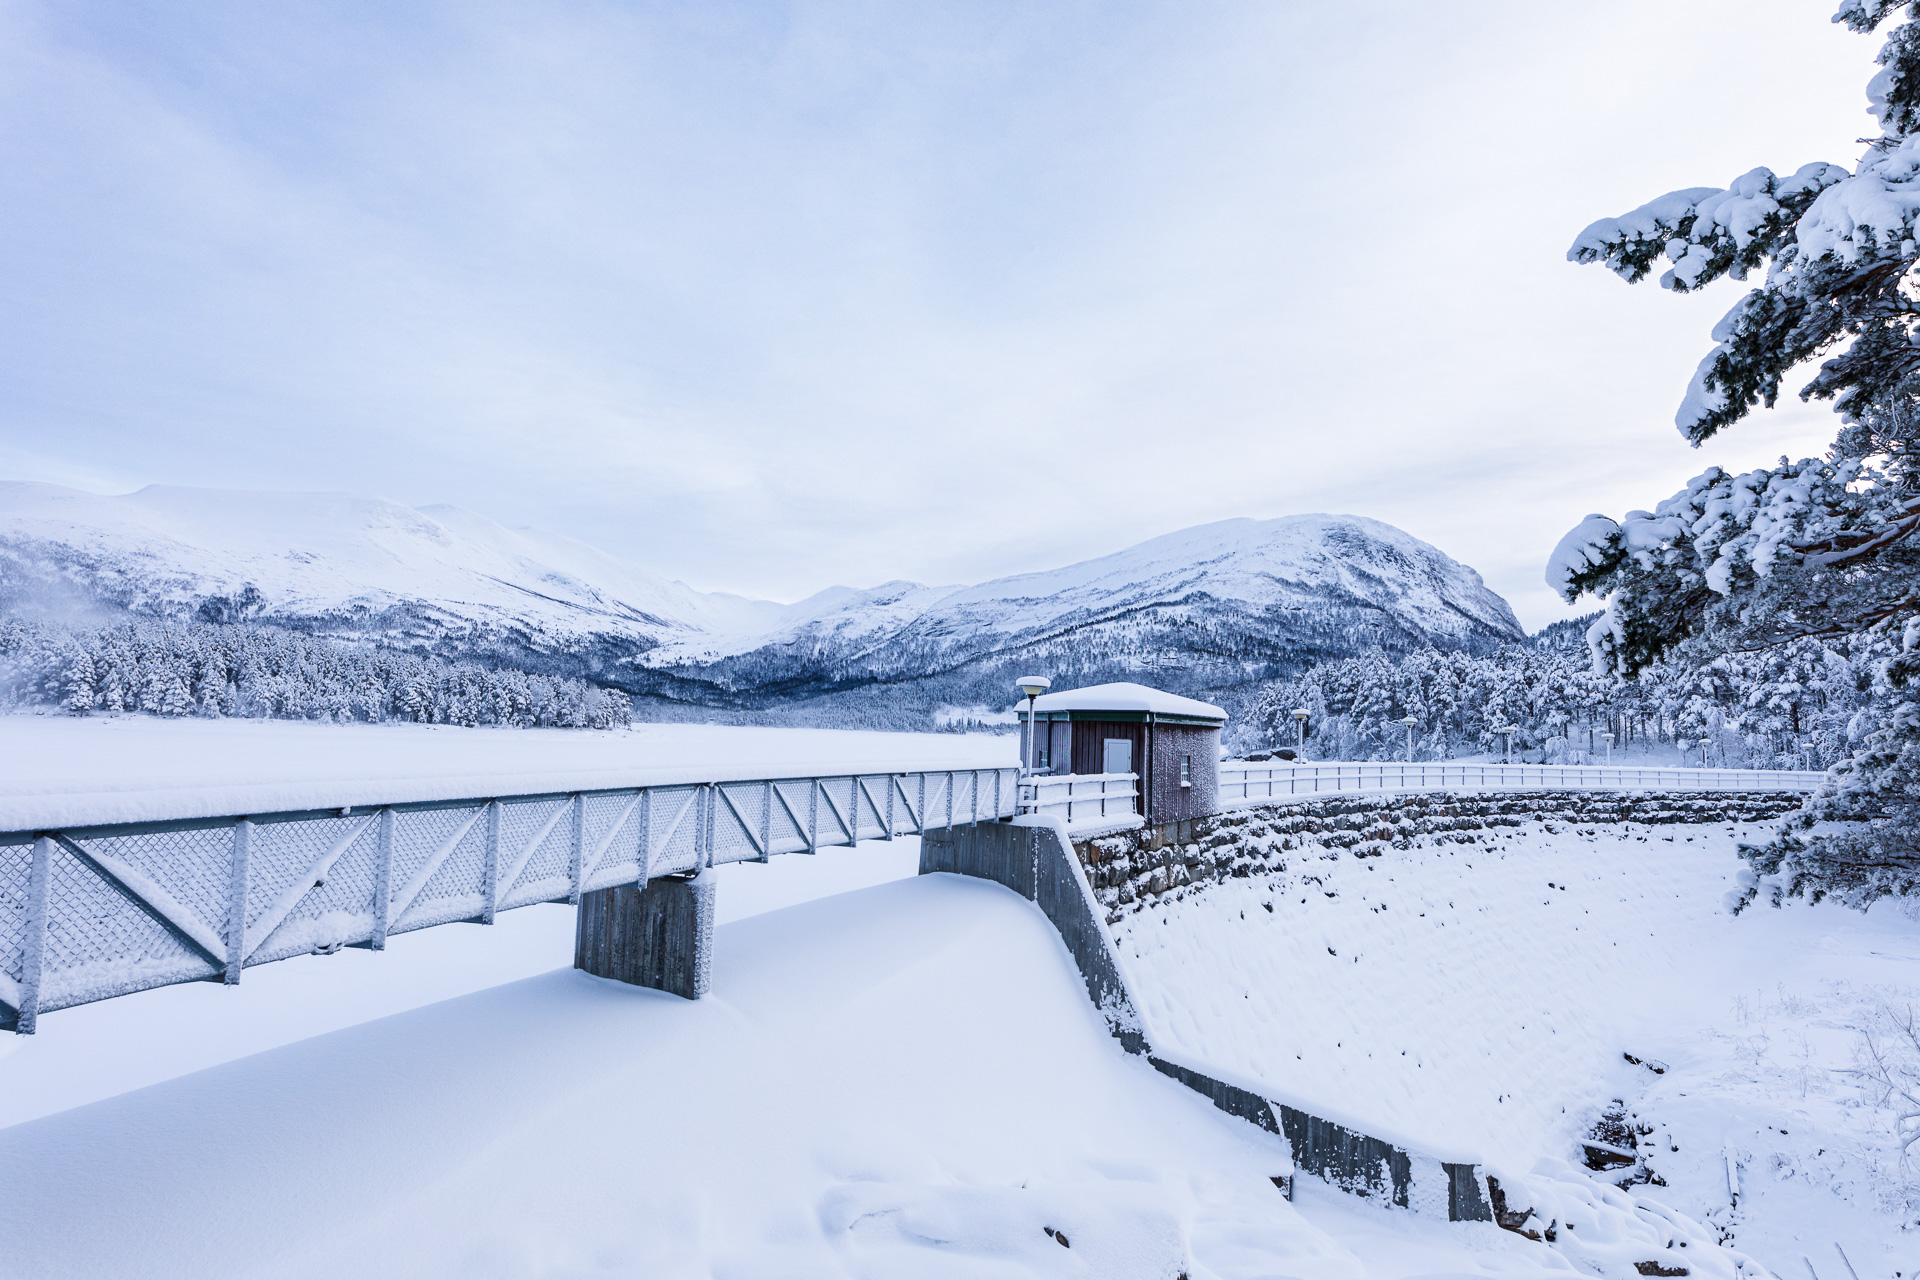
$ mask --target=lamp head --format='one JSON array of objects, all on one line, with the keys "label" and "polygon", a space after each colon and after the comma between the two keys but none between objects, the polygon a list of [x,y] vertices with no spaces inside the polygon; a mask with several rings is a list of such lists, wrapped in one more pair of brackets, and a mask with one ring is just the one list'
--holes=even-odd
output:
[{"label": "lamp head", "polygon": [[1409,728],[1413,728],[1419,723],[1417,719],[1411,715],[1402,719],[1400,723]]},{"label": "lamp head", "polygon": [[1042,676],[1023,676],[1016,681],[1016,685],[1024,696],[1030,699],[1036,698],[1047,691],[1050,687],[1050,680]]},{"label": "lamp head", "polygon": [[1291,715],[1298,720],[1303,721],[1308,718],[1310,713],[1308,708],[1296,708],[1291,711]]}]

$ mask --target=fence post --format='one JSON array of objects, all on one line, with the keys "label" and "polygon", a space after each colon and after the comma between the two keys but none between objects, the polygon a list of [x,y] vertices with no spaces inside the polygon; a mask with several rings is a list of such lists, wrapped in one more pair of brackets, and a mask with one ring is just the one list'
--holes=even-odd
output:
[{"label": "fence post", "polygon": [[639,833],[636,851],[638,882],[643,885],[650,879],[654,854],[651,841],[652,827],[651,800],[653,793],[652,788],[642,788],[639,800]]},{"label": "fence post", "polygon": [[248,861],[252,823],[244,817],[235,823],[232,842],[230,874],[230,898],[227,933],[227,957],[223,981],[225,985],[238,985],[245,956],[245,935],[247,919],[248,879]]},{"label": "fence post", "polygon": [[488,803],[485,821],[483,888],[484,900],[482,923],[489,925],[494,924],[498,894],[498,877],[501,803],[495,798]]},{"label": "fence post", "polygon": [[15,1029],[18,1034],[34,1034],[37,1022],[43,973],[44,953],[50,897],[51,866],[56,845],[51,836],[42,835],[36,839],[33,849],[25,909],[20,996]]},{"label": "fence post", "polygon": [[[570,863],[570,887],[569,902],[577,907],[581,900],[585,837],[584,804],[584,793],[575,793],[570,800],[572,808]],[[643,826],[642,847],[644,855],[645,831]]]},{"label": "fence post", "polygon": [[389,922],[392,865],[394,849],[395,815],[392,806],[382,808],[379,821],[374,900],[374,921],[368,947],[373,950],[384,950]]},{"label": "fence post", "polygon": [[716,809],[715,784],[704,784],[697,802],[697,820],[700,824],[696,832],[701,841],[696,846],[696,866],[712,867],[713,863],[715,844]]}]

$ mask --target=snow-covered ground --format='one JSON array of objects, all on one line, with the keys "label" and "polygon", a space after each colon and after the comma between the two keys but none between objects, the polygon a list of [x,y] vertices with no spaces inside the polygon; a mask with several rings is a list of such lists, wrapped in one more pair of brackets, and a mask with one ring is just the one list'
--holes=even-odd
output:
[{"label": "snow-covered ground", "polygon": [[74,717],[51,713],[0,716],[0,831],[61,826],[682,782],[923,769],[1015,767],[1017,742],[1011,735],[910,733],[643,723],[626,730],[471,728],[409,724],[339,725],[277,720],[162,718],[138,715]]},{"label": "snow-covered ground", "polygon": [[[35,1037],[0,1034],[0,1128],[64,1110],[307,1038],[571,965],[574,945],[574,909],[546,903],[500,914],[494,927],[444,926],[394,936],[380,954],[356,947],[247,969],[241,984],[187,983],[49,1014]],[[919,852],[918,838],[907,838],[717,868],[716,918],[721,924],[792,904],[916,875]]]},{"label": "snow-covered ground", "polygon": [[1595,827],[1550,831],[1536,821],[1487,845],[1427,844],[1363,859],[1309,847],[1284,855],[1286,872],[1227,881],[1127,916],[1116,931],[1154,1040],[1186,1061],[1266,1083],[1277,1097],[1444,1158],[1477,1158],[1524,1175],[1540,1157],[1581,1162],[1580,1140],[1615,1098],[1634,1111],[1648,1168],[1666,1184],[1634,1189],[1714,1226],[1781,1275],[1844,1275],[1842,1248],[1861,1277],[1911,1275],[1920,1259],[1920,1172],[1900,1157],[1898,1097],[1859,1073],[1874,1036],[1892,1086],[1917,1088],[1920,1042],[1905,1032],[1920,980],[1914,919],[1894,902],[1865,915],[1832,905],[1757,906],[1735,918],[1726,902],[1743,869],[1734,845],[1763,833],[1750,827]]},{"label": "snow-covered ground", "polygon": [[[697,1004],[561,970],[332,1033],[0,1132],[0,1202],[8,1205],[0,1274],[31,1277],[427,1276],[1000,1277],[1301,1277],[1550,1275],[1555,1261],[1542,1246],[1490,1228],[1434,1223],[1305,1185],[1291,1206],[1268,1180],[1290,1164],[1284,1146],[1117,1050],[1051,927],[1032,906],[995,885],[941,876],[881,885],[738,921],[719,929],[714,996]],[[139,1053],[142,1020],[124,1022],[121,1054]]]},{"label": "snow-covered ground", "polygon": [[[495,928],[449,926],[396,937],[381,955],[352,949],[248,970],[241,986],[185,985],[51,1014],[34,1038],[0,1037],[0,1275],[1024,1275],[1362,1277],[1565,1273],[1566,1256],[1502,1231],[1382,1211],[1306,1180],[1289,1208],[1266,1179],[1287,1166],[1283,1147],[1122,1054],[1105,1033],[1050,926],[1028,905],[988,885],[915,875],[917,840],[721,868],[717,991],[698,1007],[571,973],[572,910],[548,905],[504,914]],[[1488,846],[1426,845],[1367,859],[1290,851],[1285,874],[1226,883],[1127,917],[1117,935],[1157,1046],[1379,1135],[1524,1173],[1540,1158],[1579,1161],[1579,1139],[1615,1098],[1631,1111],[1646,1168],[1666,1185],[1634,1188],[1714,1226],[1783,1275],[1876,1277],[1913,1276],[1920,1181],[1899,1155],[1897,1089],[1920,1091],[1920,1028],[1906,1032],[1920,964],[1912,921],[1891,904],[1864,916],[1829,906],[1726,912],[1743,827],[1543,829],[1537,822]],[[271,790],[427,781],[482,795],[505,779],[625,770],[628,781],[698,770],[800,774],[931,762],[1009,764],[1011,738],[662,726],[609,734],[23,716],[0,719],[0,806],[52,805],[73,776],[137,805],[226,777]]]}]

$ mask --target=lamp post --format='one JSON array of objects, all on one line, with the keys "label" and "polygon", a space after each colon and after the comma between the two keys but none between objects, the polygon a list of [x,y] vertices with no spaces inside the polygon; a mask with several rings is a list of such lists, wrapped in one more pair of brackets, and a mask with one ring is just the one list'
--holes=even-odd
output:
[{"label": "lamp post", "polygon": [[1708,768],[1708,751],[1710,739],[1706,737],[1702,737],[1699,741],[1702,757],[1701,768],[1704,770]]},{"label": "lamp post", "polygon": [[1511,765],[1511,755],[1512,735],[1517,732],[1519,727],[1515,725],[1510,724],[1495,728],[1495,732],[1505,735],[1505,743],[1503,764]]},{"label": "lamp post", "polygon": [[1037,728],[1034,709],[1035,699],[1050,688],[1050,680],[1042,676],[1025,676],[1016,681],[1016,687],[1027,697],[1028,707],[1027,760],[1023,761],[1025,774],[1031,775],[1035,769]]},{"label": "lamp post", "polygon": [[1292,716],[1296,719],[1296,755],[1304,757],[1304,726],[1310,713],[1308,708],[1296,708],[1291,711]]},{"label": "lamp post", "polygon": [[1606,762],[1610,766],[1611,758],[1611,749],[1615,736],[1612,731],[1603,731],[1600,736],[1606,745]]},{"label": "lamp post", "polygon": [[1414,754],[1414,729],[1418,723],[1417,719],[1411,715],[1399,721],[1407,728],[1407,762],[1412,763]]}]

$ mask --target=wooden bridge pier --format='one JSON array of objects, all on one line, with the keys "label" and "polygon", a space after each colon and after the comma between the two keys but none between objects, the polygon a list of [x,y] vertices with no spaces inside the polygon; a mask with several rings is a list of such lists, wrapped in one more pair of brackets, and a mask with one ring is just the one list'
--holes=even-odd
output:
[{"label": "wooden bridge pier", "polygon": [[577,917],[575,967],[591,974],[698,1000],[709,991],[713,944],[716,879],[707,869],[693,875],[656,877],[641,884],[619,885],[582,894]]}]

